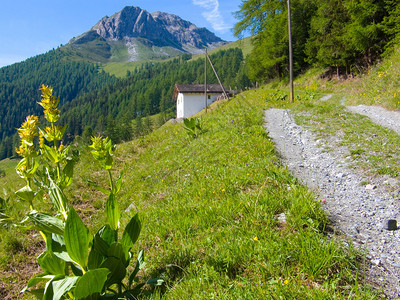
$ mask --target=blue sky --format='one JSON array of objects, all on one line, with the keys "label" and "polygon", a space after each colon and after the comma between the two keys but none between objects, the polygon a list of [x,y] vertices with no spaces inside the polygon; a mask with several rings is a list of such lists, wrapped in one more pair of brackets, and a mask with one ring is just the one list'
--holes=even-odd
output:
[{"label": "blue sky", "polygon": [[88,30],[104,16],[110,16],[126,6],[138,6],[150,12],[161,11],[174,14],[201,27],[205,27],[212,31],[218,36],[229,41],[236,40],[231,29],[237,20],[233,17],[233,13],[238,10],[242,0],[133,0],[129,1],[119,0],[10,0],[2,0],[0,12],[0,67],[24,60],[28,58],[48,51],[68,42],[72,38]]}]

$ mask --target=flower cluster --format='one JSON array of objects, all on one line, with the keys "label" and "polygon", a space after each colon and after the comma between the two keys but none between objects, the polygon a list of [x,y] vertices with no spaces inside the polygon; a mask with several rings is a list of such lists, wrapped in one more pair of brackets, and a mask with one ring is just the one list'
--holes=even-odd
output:
[{"label": "flower cluster", "polygon": [[111,169],[113,162],[113,153],[115,149],[115,145],[113,145],[111,140],[107,137],[103,139],[100,135],[96,137],[91,137],[92,143],[89,147],[93,149],[91,152],[94,158],[99,162],[102,167],[108,170]]},{"label": "flower cluster", "polygon": [[[66,130],[66,126],[62,127],[63,126],[57,126],[53,125],[60,119],[60,110],[57,109],[60,99],[53,95],[53,88],[45,85],[43,85],[40,89],[42,93],[41,98],[42,96],[41,102],[38,102],[44,109],[45,118],[51,123],[51,127],[48,126],[43,129],[45,130],[40,130],[41,135],[39,136],[42,138],[44,137],[47,141],[56,143],[57,141],[61,141]],[[43,147],[43,140],[41,140],[40,146]]]},{"label": "flower cluster", "polygon": [[21,141],[21,145],[15,149],[16,153],[22,157],[27,157],[36,156],[36,153],[34,143],[34,139],[38,134],[38,126],[39,124],[38,117],[33,115],[29,115],[31,116],[27,116],[26,120],[21,126],[18,130],[18,133]]},{"label": "flower cluster", "polygon": [[58,126],[53,126],[51,127],[47,126],[43,129],[45,130],[40,130],[41,134],[41,135],[45,137],[47,141],[51,142],[52,141],[58,141],[62,140],[66,127]]},{"label": "flower cluster", "polygon": [[42,92],[42,97],[41,102],[37,103],[40,105],[44,108],[44,111],[45,117],[50,123],[54,123],[58,121],[60,117],[60,112],[57,108],[57,107],[59,103],[59,97],[54,96],[53,93],[53,88],[45,85],[43,84],[41,88],[40,89]]},{"label": "flower cluster", "polygon": [[[30,188],[32,176],[34,176],[38,166],[38,162],[35,158],[40,154],[36,151],[34,142],[35,137],[39,137],[39,146],[41,150],[41,154],[47,157],[54,163],[58,163],[62,162],[62,158],[66,158],[62,144],[57,142],[62,140],[66,127],[57,126],[53,124],[58,121],[60,117],[60,112],[57,108],[60,98],[53,95],[53,88],[43,85],[40,89],[42,93],[41,97],[42,97],[40,104],[44,109],[45,118],[51,123],[51,126],[47,126],[43,129],[39,128],[39,121],[37,116],[30,115],[18,130],[18,133],[21,141],[21,145],[15,149],[16,153],[23,158],[17,166],[17,173],[23,178],[28,180],[28,185]],[[54,142],[54,147],[51,148],[44,144],[46,139],[49,142]],[[60,174],[60,165],[57,165],[57,170],[56,174]]]}]

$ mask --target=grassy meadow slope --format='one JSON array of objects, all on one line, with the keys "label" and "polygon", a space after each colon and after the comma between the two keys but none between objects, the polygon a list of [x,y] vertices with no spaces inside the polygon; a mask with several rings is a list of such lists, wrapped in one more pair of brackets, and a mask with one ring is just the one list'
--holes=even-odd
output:
[{"label": "grassy meadow slope", "polygon": [[[233,48],[238,48],[242,49],[243,53],[244,58],[245,57],[250,53],[252,49],[252,45],[251,43],[252,37],[248,37],[221,46],[217,48],[211,50],[207,53],[211,54],[215,53],[221,50],[225,50]],[[196,59],[200,57],[204,57],[204,54],[199,54],[197,55],[193,55],[193,59]]]},{"label": "grassy meadow slope", "polygon": [[[399,156],[395,151],[400,145],[399,135],[372,123],[366,118],[346,111],[341,99],[348,104],[376,104],[393,109],[398,109],[399,49],[394,54],[360,77],[346,80],[329,80],[318,78],[323,70],[312,69],[295,81],[296,102],[289,105],[287,87],[281,83],[275,82],[259,89],[245,92],[231,100],[214,104],[209,114],[198,113],[203,131],[197,138],[189,137],[181,124],[169,122],[148,135],[117,146],[115,173],[125,169],[124,182],[120,196],[120,206],[123,211],[122,222],[126,223],[133,214],[139,213],[143,226],[138,248],[133,250],[145,249],[147,268],[142,277],[159,276],[167,282],[161,289],[149,290],[151,298],[184,299],[188,298],[203,299],[215,298],[222,299],[345,299],[349,298],[368,299],[379,298],[379,293],[370,289],[368,280],[363,277],[365,267],[363,254],[324,233],[326,217],[321,208],[323,204],[279,163],[279,158],[263,127],[263,110],[269,107],[290,108],[299,124],[311,129],[321,141],[340,135],[339,146],[346,146],[354,166],[372,176],[383,174],[396,178],[400,175]],[[35,260],[45,247],[35,229],[13,228],[0,228],[0,297],[30,298],[18,292],[32,275],[41,272]],[[93,161],[86,147],[79,146],[82,156],[75,173],[75,182],[67,189],[71,202],[93,233],[105,220],[105,196],[88,186],[86,179],[94,180],[100,185],[106,185],[107,177]],[[23,220],[22,209],[26,208],[26,203],[17,201],[12,192],[24,185],[13,170],[18,160],[5,160],[0,162],[0,168],[6,174],[0,173],[0,197],[8,199],[6,212],[18,220]],[[317,101],[328,92],[334,94],[328,101]]]},{"label": "grassy meadow slope", "polygon": [[[106,63],[102,64],[102,69],[109,74],[114,75],[121,78],[126,76],[127,71],[134,72],[135,69],[139,67],[144,63],[150,61],[160,62],[160,59],[156,60],[151,57],[144,57],[140,61],[124,62],[113,61]],[[246,57],[250,52],[252,47],[251,44],[251,36],[219,47],[209,51],[209,55],[215,53],[221,50],[225,50],[238,47],[243,50],[243,56]],[[192,60],[194,60],[205,56],[203,55],[193,55]]]},{"label": "grassy meadow slope", "polygon": [[397,47],[390,56],[383,60],[370,70],[369,70],[367,75],[362,78],[362,80],[356,80],[345,86],[346,90],[351,94],[346,103],[353,105],[357,104],[378,105],[385,107],[392,110],[400,110],[400,104],[400,47]]},{"label": "grassy meadow slope", "polygon": [[[144,227],[138,242],[145,251],[147,270],[142,276],[157,275],[165,279],[166,284],[151,294],[156,298],[164,296],[170,299],[194,298],[205,299],[213,298],[226,299],[273,299],[281,297],[287,299],[321,299],[346,298],[350,295],[365,299],[375,297],[364,284],[360,256],[352,249],[345,249],[339,242],[322,234],[326,218],[320,207],[321,203],[282,166],[263,128],[263,112],[275,91],[261,89],[243,93],[230,101],[216,104],[207,115],[198,114],[204,131],[196,138],[189,137],[181,124],[168,123],[149,135],[118,146],[116,157],[116,171],[125,170],[120,206],[124,211],[123,222],[138,211]],[[10,292],[14,296],[31,275],[40,271],[33,260],[43,246],[36,231],[0,228],[0,270],[3,280],[0,286],[0,295]],[[88,187],[85,180],[90,178],[102,186],[108,179],[92,161],[87,150],[82,147],[82,158],[75,173],[75,181],[68,191],[71,201],[91,230],[95,231],[105,219],[105,197]],[[6,177],[0,178],[0,189],[5,188],[10,196],[8,212],[21,220],[19,208],[27,204],[17,202],[11,192],[24,184],[14,178],[10,181],[8,168]],[[3,160],[0,164],[2,169],[11,162]]]},{"label": "grassy meadow slope", "polygon": [[[295,79],[295,89],[306,91],[313,91],[332,92],[336,94],[342,94],[346,105],[356,105],[360,104],[371,105],[378,105],[386,108],[390,110],[400,110],[400,48],[398,45],[389,56],[383,59],[364,73],[353,78],[342,79],[338,80],[335,76],[331,80],[321,79],[320,75],[324,73],[324,69],[313,68],[309,70],[304,74]],[[275,84],[283,89],[285,88],[279,84]]]}]

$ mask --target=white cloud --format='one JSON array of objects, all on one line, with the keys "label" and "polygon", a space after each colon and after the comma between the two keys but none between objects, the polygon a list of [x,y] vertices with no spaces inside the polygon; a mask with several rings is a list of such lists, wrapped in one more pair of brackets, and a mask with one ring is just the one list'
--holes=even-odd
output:
[{"label": "white cloud", "polygon": [[219,10],[219,1],[217,0],[192,0],[192,3],[205,9],[206,11],[202,13],[202,16],[210,23],[214,30],[222,32],[224,32],[230,28],[230,26],[226,25],[221,14]]}]

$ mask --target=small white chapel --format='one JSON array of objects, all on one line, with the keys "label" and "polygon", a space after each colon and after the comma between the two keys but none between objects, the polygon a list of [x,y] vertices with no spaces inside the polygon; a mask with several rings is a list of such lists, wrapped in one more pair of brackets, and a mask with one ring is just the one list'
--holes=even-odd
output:
[{"label": "small white chapel", "polygon": [[[204,84],[176,84],[174,90],[173,96],[173,100],[177,101],[177,119],[182,118],[187,118],[199,112],[205,108],[205,89]],[[207,106],[211,104],[219,98],[224,96],[224,89],[227,93],[227,90],[222,88],[219,84],[207,84]]]}]

